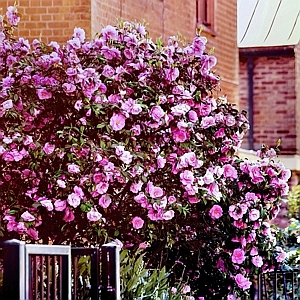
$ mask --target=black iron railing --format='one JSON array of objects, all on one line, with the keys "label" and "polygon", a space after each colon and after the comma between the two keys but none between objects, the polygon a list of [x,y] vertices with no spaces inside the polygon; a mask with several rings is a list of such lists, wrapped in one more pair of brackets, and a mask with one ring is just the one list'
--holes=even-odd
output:
[{"label": "black iron railing", "polygon": [[29,244],[16,240],[12,240],[1,243],[0,247],[0,299],[21,300],[110,300],[120,300],[120,274],[119,247],[114,243],[102,245],[100,249],[96,248],[80,248],[63,245],[39,245]]}]

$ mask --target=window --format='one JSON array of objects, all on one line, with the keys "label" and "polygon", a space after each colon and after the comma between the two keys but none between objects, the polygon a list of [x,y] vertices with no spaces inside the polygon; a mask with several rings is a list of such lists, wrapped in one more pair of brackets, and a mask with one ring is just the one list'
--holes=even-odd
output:
[{"label": "window", "polygon": [[210,29],[213,30],[214,26],[214,0],[196,0],[196,21],[197,25],[200,25],[201,24]]}]

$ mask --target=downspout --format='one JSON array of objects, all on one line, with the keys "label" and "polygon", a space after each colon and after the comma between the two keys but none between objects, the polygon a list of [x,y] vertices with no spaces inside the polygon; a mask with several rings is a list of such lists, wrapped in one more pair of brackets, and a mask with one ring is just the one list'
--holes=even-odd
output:
[{"label": "downspout", "polygon": [[247,64],[248,82],[248,116],[250,128],[249,127],[248,138],[248,146],[250,150],[254,150],[254,130],[253,128],[254,124],[254,115],[253,111],[254,101],[254,88],[253,75],[254,67],[253,58],[248,56],[247,60]]}]

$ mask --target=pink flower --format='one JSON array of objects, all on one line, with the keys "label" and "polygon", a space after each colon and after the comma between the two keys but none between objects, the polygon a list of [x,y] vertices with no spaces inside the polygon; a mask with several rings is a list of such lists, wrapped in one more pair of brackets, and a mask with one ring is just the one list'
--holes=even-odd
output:
[{"label": "pink flower", "polygon": [[55,147],[56,146],[49,143],[46,143],[43,148],[43,151],[48,155],[49,155],[54,151]]},{"label": "pink flower", "polygon": [[36,229],[30,228],[29,228],[27,232],[27,234],[35,240],[38,240],[38,231]]},{"label": "pink flower", "polygon": [[253,183],[255,184],[261,182],[265,180],[259,168],[260,167],[254,166],[249,166],[249,174],[251,178]]},{"label": "pink flower", "polygon": [[253,264],[254,265],[259,268],[263,265],[263,260],[261,256],[258,255],[253,257],[252,258],[251,260]]},{"label": "pink flower", "polygon": [[283,262],[286,258],[286,253],[284,252],[279,253],[276,257],[276,261],[279,262]]},{"label": "pink flower", "polygon": [[21,215],[21,218],[26,222],[30,222],[35,220],[35,217],[27,211],[25,212]]},{"label": "pink flower", "polygon": [[88,221],[89,220],[93,222],[95,222],[99,220],[102,216],[97,210],[96,208],[92,208],[87,214]]},{"label": "pink flower", "polygon": [[82,108],[83,102],[82,104],[82,100],[77,100],[74,106],[74,108],[78,111]]},{"label": "pink flower", "polygon": [[157,167],[160,168],[164,168],[164,167],[166,163],[166,159],[159,155],[157,158]]},{"label": "pink flower", "polygon": [[138,217],[134,217],[132,220],[133,227],[136,229],[139,229],[143,227],[144,221],[142,218]]},{"label": "pink flower", "polygon": [[204,129],[206,129],[212,126],[216,125],[214,117],[210,116],[208,117],[204,117],[201,122],[201,127]]},{"label": "pink flower", "polygon": [[211,218],[214,219],[218,219],[223,215],[223,211],[221,206],[217,205],[215,205],[210,209],[209,213]]},{"label": "pink flower", "polygon": [[2,105],[4,110],[5,110],[9,109],[13,107],[13,103],[12,100],[7,100],[3,102]]},{"label": "pink flower", "polygon": [[186,170],[180,174],[180,179],[182,183],[182,184],[187,185],[192,185],[194,181],[194,177],[193,172],[189,171],[190,170]]},{"label": "pink flower", "polygon": [[58,200],[57,199],[54,203],[55,210],[58,211],[62,211],[66,209],[66,201]]},{"label": "pink flower", "polygon": [[99,200],[99,205],[104,208],[110,207],[109,206],[111,203],[111,198],[107,195],[102,195]]},{"label": "pink flower", "polygon": [[73,221],[75,217],[73,211],[69,208],[67,207],[65,211],[65,214],[63,219],[65,222],[69,222]]},{"label": "pink flower", "polygon": [[120,113],[116,114],[117,113],[113,113],[113,115],[110,120],[110,124],[113,130],[118,131],[124,128],[126,119],[124,115]]},{"label": "pink flower", "polygon": [[185,294],[190,292],[191,290],[189,285],[185,285],[184,290],[183,288],[182,294]]},{"label": "pink flower", "polygon": [[190,110],[188,113],[189,120],[194,123],[198,121],[198,117],[197,113],[193,110]]},{"label": "pink flower", "polygon": [[101,33],[105,39],[106,40],[113,39],[111,40],[116,40],[118,36],[118,34],[116,28],[110,25],[107,26],[101,30]]},{"label": "pink flower", "polygon": [[73,174],[75,173],[79,173],[80,171],[80,169],[78,165],[74,164],[70,164],[69,166],[68,164],[68,172]]},{"label": "pink flower", "polygon": [[160,187],[156,187],[152,185],[149,186],[149,191],[150,197],[155,198],[159,198],[163,196],[163,191]]},{"label": "pink flower", "polygon": [[172,132],[173,138],[175,142],[184,142],[188,139],[188,135],[189,136],[185,130],[181,130],[177,128],[175,128]]},{"label": "pink flower", "polygon": [[232,165],[228,164],[226,164],[225,166],[224,164],[223,170],[224,168],[224,172],[223,174],[225,178],[236,179],[237,179],[238,175],[237,177],[237,171]]},{"label": "pink flower", "polygon": [[40,204],[44,207],[49,211],[52,211],[54,208],[51,200],[45,199],[47,200],[42,200],[41,199]]},{"label": "pink flower", "polygon": [[249,289],[252,283],[246,278],[241,274],[237,274],[235,277],[235,280],[237,284],[239,287],[240,288],[244,290]]},{"label": "pink flower", "polygon": [[73,193],[69,195],[67,199],[68,204],[73,207],[75,208],[79,206],[80,204],[81,199],[80,198],[77,194]]},{"label": "pink flower", "polygon": [[52,97],[52,93],[51,92],[46,90],[47,89],[37,89],[37,94],[40,100],[49,99]]},{"label": "pink flower", "polygon": [[144,242],[143,242],[139,244],[139,249],[144,249],[148,247],[148,244]]},{"label": "pink flower", "polygon": [[81,42],[83,43],[85,39],[85,31],[81,28],[75,27],[74,30],[73,37],[78,38],[80,41]]},{"label": "pink flower", "polygon": [[173,210],[169,210],[169,211],[163,213],[162,219],[163,218],[165,220],[171,220],[174,216],[174,211]]},{"label": "pink flower", "polygon": [[260,217],[260,213],[259,210],[255,209],[251,209],[249,212],[249,218],[251,221],[255,221]]},{"label": "pink flower", "polygon": [[154,121],[158,122],[164,115],[164,110],[159,106],[153,106],[150,111],[150,115]]},{"label": "pink flower", "polygon": [[106,182],[101,182],[97,184],[96,187],[96,192],[100,194],[105,194],[107,191],[109,187],[109,184]]},{"label": "pink flower", "polygon": [[58,178],[57,183],[60,188],[66,188],[66,182],[64,180],[59,179]]},{"label": "pink flower", "polygon": [[258,253],[258,251],[256,247],[252,247],[251,252],[250,250],[250,255],[253,256],[257,255]]},{"label": "pink flower", "polygon": [[137,183],[133,183],[130,187],[130,191],[137,194],[139,191],[140,193],[143,183],[144,182],[140,181]]},{"label": "pink flower", "polygon": [[233,251],[232,258],[232,262],[235,263],[240,264],[244,262],[242,261],[244,261],[246,257],[245,256],[245,252],[241,249],[236,249]]}]

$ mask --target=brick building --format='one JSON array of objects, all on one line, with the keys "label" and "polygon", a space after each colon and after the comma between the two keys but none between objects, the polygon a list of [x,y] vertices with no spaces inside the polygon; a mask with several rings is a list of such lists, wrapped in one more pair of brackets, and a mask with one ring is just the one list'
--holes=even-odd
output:
[{"label": "brick building", "polygon": [[248,111],[251,129],[244,141],[243,147],[247,149],[258,149],[262,143],[271,146],[276,145],[277,140],[281,139],[281,151],[280,160],[289,168],[296,171],[300,171],[300,43],[300,21],[299,17],[300,11],[300,0],[264,1],[259,2],[252,0],[247,1],[238,0],[238,36],[240,69],[239,73],[240,89],[239,88],[240,108]]},{"label": "brick building", "polygon": [[[218,63],[215,71],[223,78],[221,94],[226,94],[231,102],[238,103],[238,49],[236,43],[236,0],[192,0],[188,1],[176,0],[19,0],[19,11],[23,16],[19,28],[18,35],[32,40],[41,36],[46,43],[54,40],[62,44],[71,37],[74,27],[80,27],[86,30],[87,36],[91,37],[102,28],[108,24],[113,25],[121,18],[127,21],[145,21],[149,24],[148,29],[152,38],[162,36],[165,42],[169,36],[176,35],[179,31],[189,43],[195,35],[196,26],[203,25],[203,34],[208,37],[208,48],[214,47]],[[1,0],[0,5],[4,10],[8,6],[14,4],[14,0]]]}]

